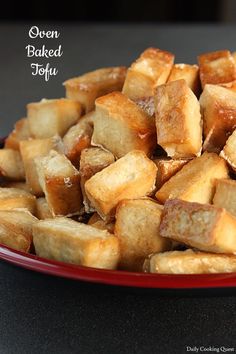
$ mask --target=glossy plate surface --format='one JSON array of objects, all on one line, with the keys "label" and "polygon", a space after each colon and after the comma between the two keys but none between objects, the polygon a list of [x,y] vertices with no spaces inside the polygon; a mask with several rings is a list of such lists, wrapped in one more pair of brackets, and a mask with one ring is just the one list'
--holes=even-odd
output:
[{"label": "glossy plate surface", "polygon": [[[3,245],[0,245],[0,259],[4,260],[18,266],[35,271],[57,276],[96,283],[133,287],[171,289],[185,289],[208,288],[219,288],[236,287],[236,273],[220,274],[188,275],[175,275],[155,274],[139,273],[120,271],[114,271],[91,268],[73,265],[41,258],[33,255],[17,251]],[[0,139],[0,149],[4,141],[4,139]]]},{"label": "glossy plate surface", "polygon": [[121,271],[114,271],[91,268],[85,267],[49,260],[32,255],[17,251],[2,245],[0,245],[0,259],[4,260],[21,267],[35,271],[76,280],[89,281],[89,282],[123,286],[147,288],[174,289],[219,288],[234,287],[236,286],[236,273],[220,274],[188,275],[173,275],[157,274],[137,273]]}]

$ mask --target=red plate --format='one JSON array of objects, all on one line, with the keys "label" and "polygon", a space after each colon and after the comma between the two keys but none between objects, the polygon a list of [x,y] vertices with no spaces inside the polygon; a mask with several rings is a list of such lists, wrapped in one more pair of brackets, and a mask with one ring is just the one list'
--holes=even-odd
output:
[{"label": "red plate", "polygon": [[[12,249],[3,245],[0,245],[0,259],[21,267],[35,271],[57,276],[96,283],[133,287],[148,288],[173,289],[214,288],[236,287],[236,273],[216,274],[192,275],[175,275],[155,274],[139,273],[120,271],[105,270],[78,266],[50,260],[39,257]],[[0,139],[0,146],[4,141],[4,139]]]},{"label": "red plate", "polygon": [[50,260],[38,257],[34,255],[28,254],[14,250],[2,245],[0,247],[0,258],[18,266],[35,271],[57,276],[97,283],[124,286],[146,288],[175,289],[212,288],[217,288],[236,287],[236,273],[218,274],[190,275],[175,275],[153,274],[139,273],[120,271],[105,270],[78,266]]}]

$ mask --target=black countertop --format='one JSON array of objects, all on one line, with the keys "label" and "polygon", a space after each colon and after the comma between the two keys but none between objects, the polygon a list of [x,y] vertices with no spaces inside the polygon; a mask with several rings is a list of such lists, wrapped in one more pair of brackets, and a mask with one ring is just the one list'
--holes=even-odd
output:
[{"label": "black countertop", "polygon": [[[223,352],[224,348],[234,348],[229,353],[236,352],[236,291],[232,289],[226,291],[212,290],[211,292],[171,291],[167,293],[154,290],[138,290],[89,284],[52,277],[15,267],[0,260],[0,354],[71,353],[180,353],[193,352],[196,346],[199,352]],[[27,36],[30,25],[0,24],[0,75],[2,83],[0,87],[0,135],[3,136],[9,133],[15,120],[24,116],[26,103],[43,98],[61,97],[65,94],[61,83],[66,79],[98,67],[117,65],[128,65],[144,49],[150,45],[175,52],[177,62],[195,63],[197,54],[207,51],[222,49],[236,50],[235,37],[236,27],[225,27],[206,25],[187,26],[129,25],[77,25],[41,24],[38,28],[59,30],[61,34],[58,40],[32,40]],[[29,44],[40,46],[44,44],[53,48],[61,44],[64,53],[62,57],[51,60],[26,58],[25,46]],[[58,75],[45,82],[42,77],[31,77],[30,62],[48,63],[59,69]]]}]

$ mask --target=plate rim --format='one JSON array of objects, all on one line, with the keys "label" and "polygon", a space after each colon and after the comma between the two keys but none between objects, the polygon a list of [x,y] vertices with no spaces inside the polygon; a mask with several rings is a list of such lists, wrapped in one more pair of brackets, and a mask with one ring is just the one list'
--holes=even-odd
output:
[{"label": "plate rim", "polygon": [[42,273],[70,279],[109,285],[114,285],[126,287],[145,288],[168,289],[176,290],[181,289],[191,290],[196,289],[225,288],[232,288],[236,287],[236,272],[232,273],[200,274],[187,274],[183,275],[163,274],[142,273],[117,270],[100,269],[88,267],[47,259],[31,254],[15,250],[7,246],[0,244],[0,259],[23,268]]}]

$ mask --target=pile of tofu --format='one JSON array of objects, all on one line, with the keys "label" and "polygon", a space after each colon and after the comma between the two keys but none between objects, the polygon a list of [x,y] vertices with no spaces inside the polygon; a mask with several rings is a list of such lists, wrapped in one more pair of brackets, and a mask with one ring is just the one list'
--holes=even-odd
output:
[{"label": "pile of tofu", "polygon": [[175,64],[173,53],[155,48],[147,48],[130,67],[111,67],[96,70],[65,81],[66,98],[41,100],[27,105],[27,116],[17,121],[0,152],[0,243],[23,252],[34,252],[41,257],[89,267],[142,272],[177,274],[191,274],[236,272],[236,130],[236,54],[226,50],[203,54],[198,57],[198,65]]}]

